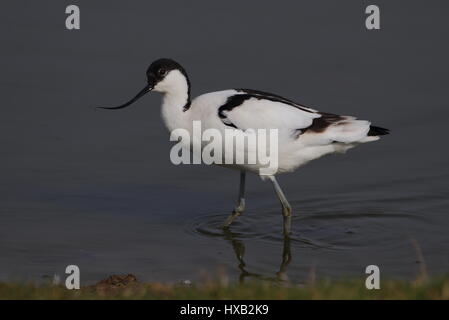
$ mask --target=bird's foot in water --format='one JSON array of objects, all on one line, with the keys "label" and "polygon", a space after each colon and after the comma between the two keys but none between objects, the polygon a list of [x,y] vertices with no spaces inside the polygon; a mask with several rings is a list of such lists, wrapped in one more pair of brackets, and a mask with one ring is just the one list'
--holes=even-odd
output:
[{"label": "bird's foot in water", "polygon": [[229,227],[237,217],[244,213],[245,207],[245,201],[246,200],[242,199],[241,200],[237,206],[235,208],[231,214],[226,220],[222,226],[222,228],[229,228]]}]

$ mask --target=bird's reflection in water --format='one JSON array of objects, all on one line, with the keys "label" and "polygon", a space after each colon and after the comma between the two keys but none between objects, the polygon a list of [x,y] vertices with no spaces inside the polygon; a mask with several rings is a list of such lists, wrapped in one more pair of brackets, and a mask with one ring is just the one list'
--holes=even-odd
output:
[{"label": "bird's reflection in water", "polygon": [[233,233],[228,229],[224,229],[224,238],[231,243],[232,246],[237,259],[239,263],[238,267],[240,270],[239,282],[244,284],[246,278],[250,278],[267,281],[276,282],[288,282],[287,269],[290,263],[292,258],[291,254],[290,239],[289,237],[284,237],[281,263],[278,272],[273,276],[266,276],[261,274],[248,271],[246,264],[244,260],[245,250],[245,246],[243,242],[237,238],[237,234]]}]

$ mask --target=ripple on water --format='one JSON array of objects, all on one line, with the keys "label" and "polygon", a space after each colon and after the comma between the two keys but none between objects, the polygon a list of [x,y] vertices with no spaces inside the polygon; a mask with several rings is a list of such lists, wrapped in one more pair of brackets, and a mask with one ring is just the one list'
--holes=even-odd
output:
[{"label": "ripple on water", "polygon": [[[199,236],[209,238],[221,238],[227,240],[255,240],[261,242],[267,242],[279,244],[284,243],[284,238],[282,230],[282,218],[279,212],[248,212],[241,216],[234,222],[230,228],[226,230],[222,228],[222,224],[228,215],[218,213],[202,215],[193,220],[186,228],[186,232],[195,236]],[[306,234],[308,233],[302,231],[306,228],[299,228],[299,232],[295,227],[290,237],[290,244],[295,247],[305,247],[319,249],[324,249],[337,250],[342,248],[320,240],[316,240]],[[296,225],[301,223],[297,217],[292,219],[292,223]]]},{"label": "ripple on water", "polygon": [[[305,209],[293,214],[290,242],[293,248],[303,248],[325,250],[348,250],[364,246],[381,245],[386,249],[395,245],[404,239],[404,233],[390,232],[397,227],[420,223],[426,223],[425,219],[410,213],[386,211],[378,209],[365,209],[362,203],[347,210],[326,210],[321,207],[314,207],[309,204]],[[269,208],[257,212],[249,210],[239,217],[227,231],[222,229],[221,225],[229,213],[218,213],[204,214],[196,218],[186,227],[186,231],[194,236],[209,238],[221,238],[227,240],[247,240],[280,244],[284,241],[282,230],[282,217],[278,208]]]}]

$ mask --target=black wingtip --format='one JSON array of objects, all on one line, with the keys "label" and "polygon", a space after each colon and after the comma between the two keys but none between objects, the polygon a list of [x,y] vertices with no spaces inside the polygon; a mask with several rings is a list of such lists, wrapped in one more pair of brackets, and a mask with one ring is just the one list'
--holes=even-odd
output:
[{"label": "black wingtip", "polygon": [[375,136],[386,135],[390,133],[390,130],[385,128],[374,126],[370,126],[370,129],[368,133],[368,136]]}]

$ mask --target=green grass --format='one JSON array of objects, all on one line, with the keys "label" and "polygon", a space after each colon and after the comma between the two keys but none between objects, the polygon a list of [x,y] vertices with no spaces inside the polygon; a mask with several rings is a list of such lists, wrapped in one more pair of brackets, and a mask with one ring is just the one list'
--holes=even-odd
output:
[{"label": "green grass", "polygon": [[28,284],[6,283],[0,283],[0,299],[283,299],[412,299],[449,299],[449,276],[437,279],[416,282],[394,281],[382,281],[380,290],[366,290],[363,280],[356,280],[337,282],[323,282],[312,285],[298,286],[287,286],[264,283],[257,283],[225,286],[213,283],[195,286],[168,285],[157,283],[143,283],[135,282],[111,285],[107,284],[91,286],[71,291],[61,286],[51,286],[47,285],[39,286]]}]

